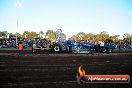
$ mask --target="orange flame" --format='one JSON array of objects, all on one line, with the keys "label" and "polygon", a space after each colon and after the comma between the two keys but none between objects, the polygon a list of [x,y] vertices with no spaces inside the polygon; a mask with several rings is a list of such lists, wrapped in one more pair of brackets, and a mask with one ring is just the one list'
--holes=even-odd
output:
[{"label": "orange flame", "polygon": [[82,76],[84,76],[86,74],[84,68],[83,70],[82,66],[79,66],[78,71],[79,71],[79,75]]}]

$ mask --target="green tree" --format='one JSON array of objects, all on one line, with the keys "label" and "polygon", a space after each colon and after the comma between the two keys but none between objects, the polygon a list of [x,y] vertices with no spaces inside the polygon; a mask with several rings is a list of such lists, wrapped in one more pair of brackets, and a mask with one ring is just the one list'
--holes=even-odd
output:
[{"label": "green tree", "polygon": [[34,38],[38,36],[39,35],[35,32],[30,32],[29,39],[34,40]]},{"label": "green tree", "polygon": [[89,33],[85,35],[87,40],[87,41],[94,42],[96,37],[96,35],[92,33]]},{"label": "green tree", "polygon": [[104,31],[103,31],[99,34],[97,34],[96,40],[99,41],[106,41],[104,40],[109,39],[109,35],[108,32]]},{"label": "green tree", "polygon": [[24,37],[19,33],[17,33],[17,37],[21,39]]},{"label": "green tree", "polygon": [[47,30],[46,34],[46,38],[52,41],[55,41],[56,37],[56,35],[54,31],[52,30]]},{"label": "green tree", "polygon": [[23,37],[28,39],[35,40],[33,39],[39,35],[35,32],[31,32],[25,31],[24,30]]},{"label": "green tree", "polygon": [[71,40],[76,41],[78,41],[78,37],[74,35],[71,37]]},{"label": "green tree", "polygon": [[0,37],[3,37],[3,32],[0,32]]},{"label": "green tree", "polygon": [[130,44],[131,40],[131,35],[127,33],[125,33],[123,37],[124,38],[123,40],[128,46]]},{"label": "green tree", "polygon": [[30,33],[31,32],[25,31],[24,30],[23,37],[29,39]]},{"label": "green tree", "polygon": [[9,33],[9,38],[14,37],[16,37],[16,35],[12,33]]},{"label": "green tree", "polygon": [[79,40],[88,40],[86,38],[86,34],[84,32],[80,32],[75,36],[77,36]]},{"label": "green tree", "polygon": [[109,40],[110,39],[115,43],[119,42],[119,38],[117,38],[121,35],[114,35],[110,36]]},{"label": "green tree", "polygon": [[44,34],[44,32],[42,31],[40,31],[39,34]]},{"label": "green tree", "polygon": [[62,33],[61,32],[60,37],[64,40],[66,40],[66,34]]},{"label": "green tree", "polygon": [[0,33],[0,37],[7,38],[8,34],[8,32],[7,31],[3,31],[1,32]]},{"label": "green tree", "polygon": [[44,32],[42,31],[40,31],[38,35],[39,35],[40,38],[43,38]]}]

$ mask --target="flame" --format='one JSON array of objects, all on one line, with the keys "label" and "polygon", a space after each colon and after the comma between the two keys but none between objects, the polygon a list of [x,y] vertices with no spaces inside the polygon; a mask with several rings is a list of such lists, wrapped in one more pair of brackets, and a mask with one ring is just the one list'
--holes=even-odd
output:
[{"label": "flame", "polygon": [[82,66],[79,66],[78,71],[79,71],[79,75],[82,76],[84,76],[86,74],[84,68],[83,70]]}]

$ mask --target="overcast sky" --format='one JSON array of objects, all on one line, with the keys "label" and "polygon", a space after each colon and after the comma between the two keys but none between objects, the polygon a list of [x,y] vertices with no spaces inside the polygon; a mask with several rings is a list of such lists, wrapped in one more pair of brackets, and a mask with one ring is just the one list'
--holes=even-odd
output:
[{"label": "overcast sky", "polygon": [[[13,33],[18,32],[22,33],[25,31],[33,31],[37,32],[41,31],[41,30],[45,32],[46,30],[51,29],[55,31],[58,29],[62,29],[62,31],[70,37],[70,36],[79,32],[83,32],[87,33],[91,32],[97,34],[103,31],[107,31],[109,34],[113,35],[118,34],[122,36],[125,32],[132,34],[132,0],[0,0],[0,31],[7,31]],[[18,30],[17,27],[17,19],[18,21]]]}]

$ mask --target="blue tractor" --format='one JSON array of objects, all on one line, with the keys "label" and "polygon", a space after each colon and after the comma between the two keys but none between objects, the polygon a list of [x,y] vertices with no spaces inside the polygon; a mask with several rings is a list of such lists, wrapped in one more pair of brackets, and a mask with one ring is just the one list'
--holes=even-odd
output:
[{"label": "blue tractor", "polygon": [[[54,43],[52,44],[48,44],[48,43],[40,45],[34,44],[33,45],[33,53],[34,51],[36,52],[38,50],[52,50],[52,52],[57,53],[61,52],[76,53],[85,53],[96,52],[111,53],[116,47],[115,45],[111,43],[107,43],[99,42],[96,44],[89,43],[85,42],[75,42],[71,40],[64,41],[64,40],[61,36],[61,34],[62,30],[60,29],[59,28],[56,32],[56,39]],[[46,39],[45,42],[47,42]]]},{"label": "blue tractor", "polygon": [[105,52],[110,53],[117,47],[113,44],[102,44],[104,45],[100,44],[96,44],[81,42],[74,42],[71,40],[69,40],[65,42],[58,42],[53,44],[52,48],[53,52],[57,52],[55,53],[59,52],[63,52],[63,51],[75,53],[89,53],[94,51],[95,52],[100,52],[107,53]]},{"label": "blue tractor", "polygon": [[113,44],[111,43],[106,43],[106,44],[100,41],[96,44],[89,43],[85,42],[75,42],[71,40],[68,40],[64,42],[61,36],[60,35],[62,31],[63,30],[59,29],[56,31],[56,40],[52,46],[52,48],[51,48],[53,52],[57,53],[60,52],[67,51],[65,52],[78,53],[89,53],[94,51],[97,52],[101,52],[106,53],[104,52],[111,53],[113,50],[114,49],[117,47]]}]

